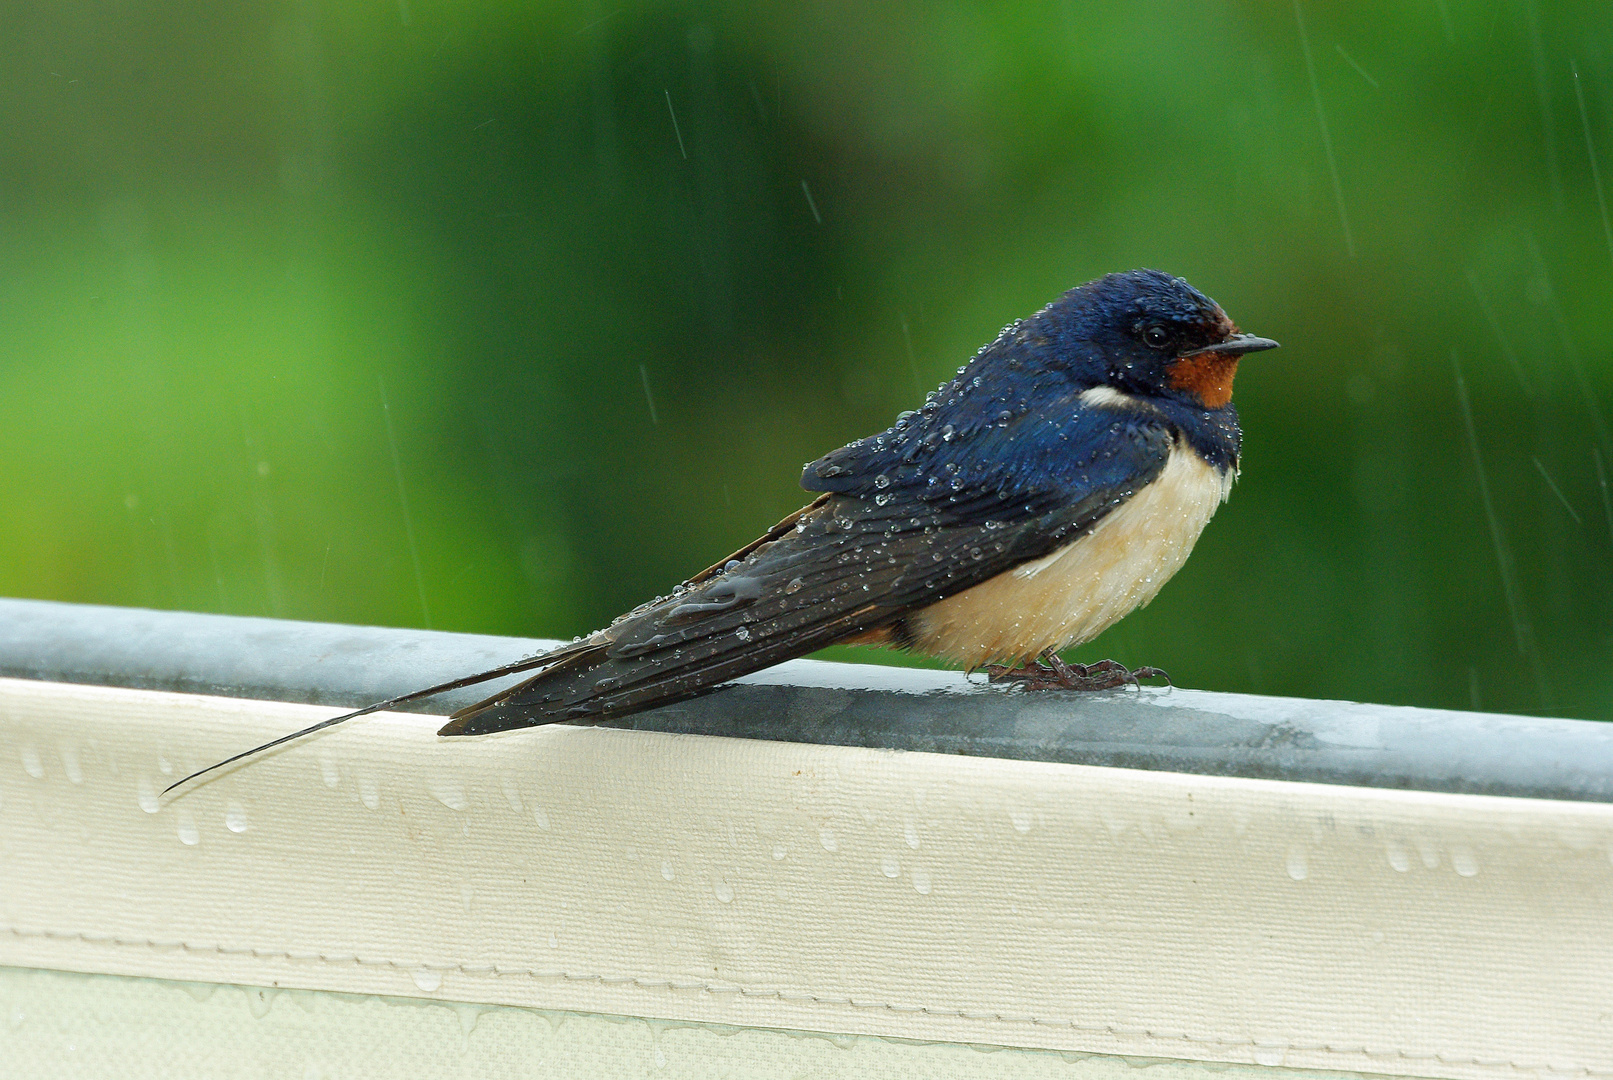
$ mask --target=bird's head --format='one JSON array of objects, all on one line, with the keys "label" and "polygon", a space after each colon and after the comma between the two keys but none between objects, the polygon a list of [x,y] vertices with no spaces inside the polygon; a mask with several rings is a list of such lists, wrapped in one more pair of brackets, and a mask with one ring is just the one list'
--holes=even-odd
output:
[{"label": "bird's head", "polygon": [[1275,341],[1242,333],[1216,303],[1182,280],[1152,269],[1110,274],[1072,290],[1040,314],[1061,352],[1073,361],[1076,375],[1138,397],[1177,398],[1197,408],[1220,409],[1231,401],[1233,380],[1241,355],[1278,347]]}]

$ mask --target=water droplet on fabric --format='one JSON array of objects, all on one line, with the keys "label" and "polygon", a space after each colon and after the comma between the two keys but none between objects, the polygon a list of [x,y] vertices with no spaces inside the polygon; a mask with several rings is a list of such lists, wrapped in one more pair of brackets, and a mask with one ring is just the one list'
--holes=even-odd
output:
[{"label": "water droplet on fabric", "polygon": [[1296,844],[1289,847],[1286,859],[1286,867],[1288,875],[1295,881],[1305,880],[1308,876],[1308,853],[1304,846]]},{"label": "water droplet on fabric", "polygon": [[1021,811],[1010,811],[1009,816],[1015,830],[1022,834],[1030,833],[1033,825],[1033,818],[1029,812]]},{"label": "water droplet on fabric", "polygon": [[1453,867],[1460,876],[1473,878],[1479,871],[1479,866],[1475,856],[1471,849],[1465,846],[1455,846],[1450,853]]},{"label": "water droplet on fabric", "polygon": [[931,893],[933,885],[930,875],[922,869],[913,869],[912,874],[912,884],[916,891],[924,896]]},{"label": "water droplet on fabric", "polygon": [[319,758],[319,764],[323,781],[328,788],[335,789],[340,785],[340,774],[334,758],[329,751],[321,751]]},{"label": "water droplet on fabric", "polygon": [[440,988],[442,983],[442,976],[440,972],[429,968],[421,967],[413,970],[411,974],[416,985],[421,991],[429,993],[434,992]]},{"label": "water droplet on fabric", "polygon": [[784,591],[788,594],[792,594],[799,591],[804,585],[804,579],[798,576],[790,580],[787,584]]},{"label": "water droplet on fabric", "polygon": [[1424,865],[1429,869],[1436,869],[1439,865],[1440,857],[1437,849],[1428,843],[1419,841],[1417,846],[1420,857]]},{"label": "water droplet on fabric", "polygon": [[883,857],[881,864],[881,872],[888,878],[897,878],[900,874],[900,863],[896,856],[892,855],[887,855]]},{"label": "water droplet on fabric", "polygon": [[741,641],[748,641],[751,637],[751,633],[748,627],[742,626],[735,629],[735,636]]},{"label": "water droplet on fabric", "polygon": [[247,831],[248,827],[246,812],[243,805],[237,801],[231,800],[227,805],[225,816],[225,823],[228,830],[238,834]]},{"label": "water droplet on fabric", "polygon": [[819,834],[820,842],[825,851],[833,852],[837,850],[837,840],[834,832],[830,829],[822,829]]},{"label": "water droplet on fabric", "polygon": [[25,745],[20,748],[20,755],[22,766],[28,775],[36,779],[44,779],[44,767],[38,750],[30,745]]},{"label": "water droplet on fabric", "polygon": [[149,814],[155,814],[160,810],[160,803],[158,794],[152,781],[147,775],[141,774],[137,782],[137,798],[140,809]]},{"label": "water droplet on fabric", "polygon": [[204,1004],[212,999],[220,988],[220,984],[195,982],[181,982],[175,984],[197,1003]]},{"label": "water droplet on fabric", "polygon": [[193,846],[199,844],[200,836],[197,824],[191,812],[187,809],[180,809],[176,816],[176,829],[179,840],[187,846]]},{"label": "water droplet on fabric", "polygon": [[1253,1054],[1256,1064],[1267,1067],[1280,1067],[1286,1059],[1286,1048],[1279,1046],[1257,1046]]},{"label": "water droplet on fabric", "polygon": [[373,777],[361,774],[358,778],[358,787],[362,803],[367,809],[374,810],[378,809],[380,800],[377,782]]},{"label": "water droplet on fabric", "polygon": [[76,748],[69,745],[63,745],[60,749],[60,754],[67,779],[75,785],[83,783],[84,777],[79,757]]},{"label": "water droplet on fabric", "polygon": [[725,879],[719,876],[714,883],[714,892],[718,900],[724,904],[731,903],[734,898],[734,890]]},{"label": "water droplet on fabric", "polygon": [[450,777],[435,777],[428,782],[428,790],[439,802],[451,809],[458,811],[464,810],[467,804],[463,785],[458,779]]},{"label": "water droplet on fabric", "polygon": [[549,830],[551,826],[549,818],[541,806],[533,806],[532,811],[536,823],[542,830]]},{"label": "water droplet on fabric", "polygon": [[501,789],[512,812],[522,813],[524,809],[520,789],[513,779],[505,777],[500,779]]},{"label": "water droplet on fabric", "polygon": [[[782,844],[775,844],[772,849],[772,858],[776,861],[783,861],[787,856],[787,848]],[[1613,854],[1610,854],[1610,859],[1613,859]]]},{"label": "water droplet on fabric", "polygon": [[904,835],[904,839],[909,847],[916,850],[920,847],[920,839],[917,831],[916,822],[910,818],[905,822]]},{"label": "water droplet on fabric", "polygon": [[669,860],[663,860],[661,864],[661,875],[663,879],[669,882],[674,880],[675,876],[674,868],[672,864]]},{"label": "water droplet on fabric", "polygon": [[1400,843],[1391,841],[1386,848],[1386,852],[1388,860],[1393,869],[1403,873],[1409,871],[1410,865],[1410,856],[1408,850]]}]

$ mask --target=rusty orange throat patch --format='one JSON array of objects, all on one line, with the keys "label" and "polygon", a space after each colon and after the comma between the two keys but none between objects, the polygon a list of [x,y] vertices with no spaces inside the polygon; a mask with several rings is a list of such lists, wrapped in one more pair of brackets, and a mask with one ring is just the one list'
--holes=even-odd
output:
[{"label": "rusty orange throat patch", "polygon": [[1239,362],[1239,356],[1211,353],[1177,360],[1170,366],[1169,377],[1171,388],[1188,391],[1198,397],[1207,408],[1220,408],[1231,402],[1233,381]]}]

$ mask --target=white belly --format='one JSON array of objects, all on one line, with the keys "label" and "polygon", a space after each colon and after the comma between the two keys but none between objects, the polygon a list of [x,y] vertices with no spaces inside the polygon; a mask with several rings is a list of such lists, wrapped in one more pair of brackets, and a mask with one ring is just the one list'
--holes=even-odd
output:
[{"label": "white belly", "polygon": [[1182,565],[1206,524],[1229,492],[1235,473],[1218,471],[1184,443],[1175,445],[1161,474],[1087,534],[1047,556],[1022,565],[907,617],[915,651],[939,656],[972,670],[991,662],[1016,664],[1033,658],[1048,648],[1060,649],[1088,641],[1132,611],[1147,604]]}]

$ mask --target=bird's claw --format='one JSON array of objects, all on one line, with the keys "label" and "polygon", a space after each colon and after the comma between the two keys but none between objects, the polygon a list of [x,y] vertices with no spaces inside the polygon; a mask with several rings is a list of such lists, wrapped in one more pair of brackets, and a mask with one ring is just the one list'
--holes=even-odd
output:
[{"label": "bird's claw", "polygon": [[1163,678],[1170,685],[1168,673],[1155,667],[1145,666],[1133,670],[1114,660],[1106,659],[1090,665],[1068,664],[1052,651],[1043,654],[1038,660],[1012,668],[1001,665],[988,665],[986,669],[990,681],[1017,683],[1031,691],[1056,689],[1093,691],[1109,690],[1128,685],[1140,687],[1140,679]]}]

